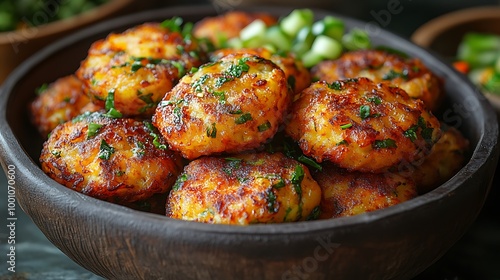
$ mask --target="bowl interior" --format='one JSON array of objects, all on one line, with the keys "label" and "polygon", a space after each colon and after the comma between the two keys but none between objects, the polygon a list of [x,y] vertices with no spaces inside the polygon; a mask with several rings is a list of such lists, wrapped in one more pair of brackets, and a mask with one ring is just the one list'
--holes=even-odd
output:
[{"label": "bowl interior", "polygon": [[[33,161],[37,164],[43,141],[31,123],[26,109],[30,101],[34,99],[36,89],[45,83],[49,83],[63,76],[74,73],[79,66],[81,61],[86,57],[87,51],[93,42],[106,37],[109,33],[122,31],[135,25],[150,21],[161,21],[176,14],[175,9],[170,9],[166,14],[165,11],[155,13],[151,11],[126,22],[120,19],[103,24],[100,24],[68,37],[41,51],[41,53],[18,69],[18,74],[5,85],[6,91],[9,96],[6,111],[7,120],[11,129],[22,147]],[[348,28],[361,27],[369,32],[375,45],[387,46],[392,48],[399,49],[411,56],[420,57],[431,69],[445,80],[445,89],[448,94],[442,110],[435,115],[449,125],[459,128],[471,142],[473,148],[479,141],[484,132],[476,124],[484,117],[480,114],[470,114],[475,108],[483,106],[477,99],[484,98],[475,94],[469,97],[472,108],[465,110],[458,110],[453,108],[454,103],[462,103],[463,96],[457,91],[454,80],[464,83],[462,79],[458,77],[439,59],[403,39],[382,30],[373,28],[355,20],[345,18]],[[188,12],[181,10],[185,21],[196,21],[207,15],[216,15],[215,11],[208,7]],[[287,14],[290,9],[276,8],[270,10],[276,14]],[[326,12],[318,10],[315,16],[322,17]]]}]

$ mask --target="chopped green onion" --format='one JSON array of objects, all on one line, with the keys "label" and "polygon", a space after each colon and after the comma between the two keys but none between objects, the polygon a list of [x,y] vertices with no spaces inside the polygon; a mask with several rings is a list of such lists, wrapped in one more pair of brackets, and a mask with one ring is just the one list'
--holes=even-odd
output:
[{"label": "chopped green onion", "polygon": [[290,37],[295,37],[301,28],[312,25],[314,20],[314,15],[311,9],[295,9],[288,15],[281,20],[280,25],[281,29]]},{"label": "chopped green onion", "polygon": [[351,51],[363,49],[369,49],[371,46],[371,42],[369,36],[367,32],[361,29],[358,28],[354,28],[342,36],[341,41],[342,39],[342,43],[346,49]]},{"label": "chopped green onion", "polygon": [[273,26],[269,28],[268,28],[265,35],[266,41],[267,42],[271,43],[273,45],[278,49],[284,51],[288,51],[291,49],[292,45],[291,39],[288,36],[279,26]]},{"label": "chopped green onion", "polygon": [[331,16],[325,16],[323,19],[318,21],[313,24],[312,29],[313,34],[317,36],[320,35],[324,35],[340,41],[341,40],[345,30],[345,26],[343,21],[335,17]]},{"label": "chopped green onion", "polygon": [[88,139],[94,137],[98,132],[103,125],[95,123],[90,123],[88,124],[87,137]]},{"label": "chopped green onion", "polygon": [[342,47],[341,43],[337,40],[324,35],[319,35],[315,39],[311,48],[311,51],[322,56],[323,57],[329,59],[333,59],[337,58],[341,55],[342,51]]}]

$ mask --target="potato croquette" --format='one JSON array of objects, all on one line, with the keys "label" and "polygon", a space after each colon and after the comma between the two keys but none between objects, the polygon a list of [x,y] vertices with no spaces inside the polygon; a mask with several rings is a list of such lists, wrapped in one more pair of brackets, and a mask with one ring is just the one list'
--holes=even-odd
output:
[{"label": "potato croquette", "polygon": [[103,106],[108,98],[110,93],[114,94],[114,107],[125,116],[133,116],[150,117],[154,112],[156,105],[182,76],[193,67],[199,67],[204,61],[204,56],[196,40],[184,38],[181,33],[171,31],[158,23],[147,23],[129,29],[122,33],[110,34],[107,38],[95,42],[89,49],[87,58],[83,61],[76,73],[78,78],[82,80],[89,93],[92,101]]},{"label": "potato croquette", "polygon": [[356,172],[350,172],[346,170],[337,168],[332,163],[323,165],[323,172],[314,174],[314,178],[320,186],[322,191],[321,212],[320,219],[336,218],[340,217],[356,215],[389,207],[411,199],[417,197],[417,189],[415,183],[411,180],[395,173],[384,173],[380,174]]},{"label": "potato croquette", "polygon": [[261,57],[243,54],[227,55],[217,62],[206,64],[195,73],[184,76],[178,84],[167,94],[159,105],[153,117],[153,122],[173,149],[182,153],[184,158],[193,159],[203,155],[211,155],[221,153],[236,153],[258,147],[273,137],[287,112],[290,104],[290,94],[284,72],[272,62]]},{"label": "potato croquette", "polygon": [[46,139],[49,133],[58,125],[66,122],[86,111],[96,111],[100,109],[99,107],[91,106],[90,98],[84,93],[82,82],[73,75],[69,75],[58,79],[51,84],[41,87],[39,94],[30,105],[30,114],[32,122],[37,128],[43,138]]},{"label": "potato croquette", "polygon": [[300,98],[292,104],[291,115],[285,128],[286,133],[297,142],[305,155],[313,157],[317,162],[330,161],[341,167],[354,171],[379,173],[385,171],[402,161],[412,162],[422,151],[428,151],[440,136],[440,123],[431,113],[426,110],[422,101],[410,98],[403,89],[384,83],[375,83],[367,78],[356,78],[328,83],[324,81],[314,83],[302,92]]},{"label": "potato croquette", "polygon": [[407,59],[399,55],[379,50],[361,50],[343,54],[338,60],[329,60],[321,62],[311,69],[311,75],[316,79],[331,82],[348,78],[366,77],[376,82],[389,82],[401,88],[407,92],[410,97],[423,100],[428,109],[434,111],[438,109],[444,96],[444,92],[441,80],[434,74],[417,58],[413,58]]},{"label": "potato croquette", "polygon": [[229,54],[244,53],[256,55],[272,61],[283,70],[285,74],[290,87],[296,95],[311,84],[311,78],[309,70],[303,65],[302,61],[297,59],[292,53],[274,53],[265,48],[244,48],[242,49],[221,49],[216,51],[211,54],[211,60],[215,61]]},{"label": "potato croquette", "polygon": [[270,154],[264,153],[238,154],[231,157],[203,157],[190,162],[179,177],[171,191],[167,203],[167,216],[174,218],[208,223],[245,225],[259,223],[277,223],[316,219],[319,215],[319,206],[321,198],[321,191],[319,186],[312,178],[307,167],[298,162],[279,153]]},{"label": "potato croquette", "polygon": [[431,191],[448,180],[462,168],[465,162],[469,146],[469,142],[456,128],[450,127],[444,131],[442,136],[438,142],[433,146],[429,154],[424,159],[422,162],[417,162],[406,171],[402,172],[406,176],[408,176],[415,181],[420,195],[421,194]]},{"label": "potato croquette", "polygon": [[143,122],[130,119],[112,119],[100,113],[86,113],[55,128],[48,140],[44,143],[40,158],[42,170],[57,182],[71,189],[96,198],[123,205],[146,200],[154,195],[168,192],[182,170],[182,159],[180,155],[168,149],[167,144],[150,122]]},{"label": "potato croquette", "polygon": [[240,11],[231,11],[221,15],[213,17],[207,17],[195,23],[193,31],[194,36],[198,38],[206,38],[210,40],[215,47],[219,48],[223,46],[227,40],[234,38],[239,36],[241,30],[257,19],[262,20],[268,27],[277,23],[277,18],[267,13],[252,13]]}]

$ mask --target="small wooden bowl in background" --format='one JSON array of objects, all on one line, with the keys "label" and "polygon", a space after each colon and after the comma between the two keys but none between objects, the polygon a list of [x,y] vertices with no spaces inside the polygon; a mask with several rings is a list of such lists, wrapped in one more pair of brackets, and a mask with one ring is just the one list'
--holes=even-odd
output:
[{"label": "small wooden bowl in background", "polygon": [[[469,32],[474,32],[496,34],[500,35],[500,6],[485,6],[483,7],[469,8],[445,14],[430,21],[420,27],[412,34],[411,39],[413,42],[423,47],[431,49],[444,57],[452,60],[456,55],[458,47],[464,35]],[[490,102],[500,116],[500,95],[484,92],[483,93]]]},{"label": "small wooden bowl in background", "polygon": [[[111,0],[95,8],[70,18],[49,23],[29,28],[8,32],[0,32],[0,56],[2,59],[0,66],[0,84],[4,81],[11,71],[27,58],[43,47],[83,27],[109,18],[113,16],[122,14],[131,11],[132,6],[137,5],[136,0]],[[27,20],[40,21],[48,21],[50,10],[32,19]]]}]

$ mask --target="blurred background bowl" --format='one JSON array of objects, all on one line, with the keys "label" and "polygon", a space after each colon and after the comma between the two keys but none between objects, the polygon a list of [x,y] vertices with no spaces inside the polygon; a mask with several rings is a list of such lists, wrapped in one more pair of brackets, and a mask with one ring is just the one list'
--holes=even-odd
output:
[{"label": "blurred background bowl", "polygon": [[[455,59],[459,45],[466,33],[473,32],[495,34],[500,35],[500,6],[484,6],[482,7],[468,8],[445,14],[429,21],[420,27],[412,34],[411,39],[416,44],[434,51],[451,61]],[[495,109],[500,117],[500,95],[483,92]]]},{"label": "blurred background bowl", "polygon": [[[5,32],[0,32],[0,56],[2,59],[0,66],[0,85],[13,69],[28,57],[46,45],[51,43],[83,27],[109,18],[110,17],[130,12],[132,8],[141,4],[134,0],[110,0],[105,3],[89,10],[65,19],[51,22],[50,16],[52,18],[59,7],[53,5],[44,10],[42,10],[32,18],[27,18],[28,21],[38,23],[38,26]],[[45,24],[40,24],[44,22],[49,22]]]}]

